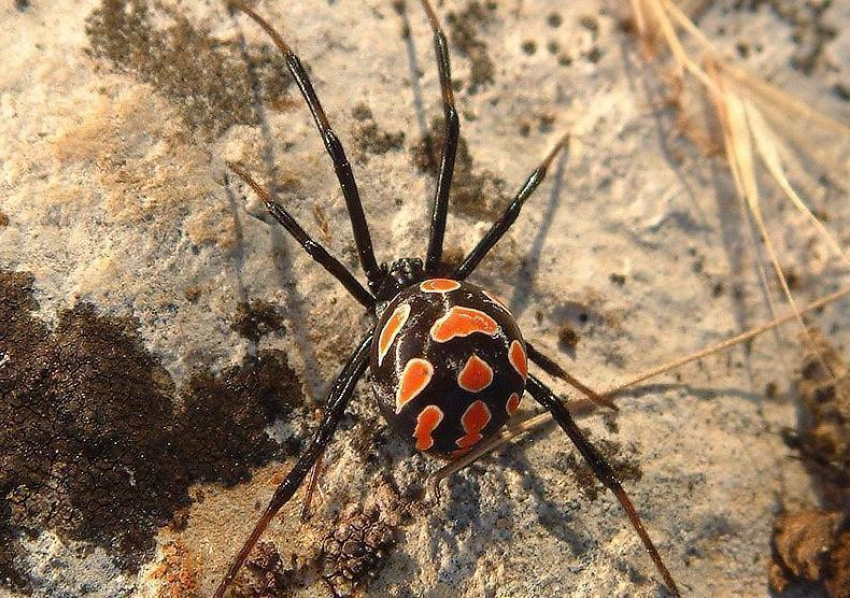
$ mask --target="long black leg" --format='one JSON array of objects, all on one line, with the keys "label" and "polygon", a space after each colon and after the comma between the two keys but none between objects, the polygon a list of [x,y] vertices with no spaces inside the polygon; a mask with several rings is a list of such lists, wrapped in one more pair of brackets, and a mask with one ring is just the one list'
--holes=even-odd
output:
[{"label": "long black leg", "polygon": [[437,59],[445,121],[445,137],[433,208],[429,242],[426,259],[426,273],[434,275],[440,268],[450,191],[458,143],[460,126],[458,114],[455,105],[451,81],[450,61],[446,38],[441,28],[436,15],[428,0],[420,0],[427,15],[433,34],[433,41]]},{"label": "long black leg", "polygon": [[230,7],[241,11],[257,23],[272,39],[284,56],[287,67],[295,80],[310,110],[321,135],[327,151],[332,160],[339,183],[347,205],[360,261],[367,278],[371,290],[375,291],[382,281],[383,274],[375,259],[370,234],[354,176],[351,167],[341,143],[331,127],[306,71],[297,56],[274,28],[248,6],[238,0],[227,0]]},{"label": "long black leg", "polygon": [[368,366],[368,357],[374,332],[370,331],[349,359],[330,391],[323,420],[314,435],[308,447],[275,491],[267,507],[232,563],[226,575],[217,588],[214,594],[214,598],[221,598],[234,579],[252,550],[275,515],[292,497],[299,488],[315,462],[331,440],[349,402],[356,384]]},{"label": "long black leg", "polygon": [[462,280],[471,274],[488,252],[509,229],[516,220],[522,208],[524,203],[544,179],[548,169],[558,152],[568,144],[569,135],[565,135],[555,146],[539,166],[533,171],[499,220],[495,222],[485,236],[463,261],[454,274],[454,278]]},{"label": "long black leg", "polygon": [[313,239],[309,235],[289,213],[286,209],[273,201],[269,193],[263,188],[242,168],[232,163],[227,163],[228,167],[242,179],[260,198],[264,203],[269,213],[287,230],[312,258],[338,279],[354,298],[370,311],[374,310],[375,298],[354,277],[350,272],[319,243]]},{"label": "long black leg", "polygon": [[608,398],[600,395],[563,369],[557,362],[540,352],[533,346],[526,341],[526,347],[529,359],[545,372],[552,376],[560,379],[566,382],[584,394],[591,400],[600,405],[616,411],[620,409]]},{"label": "long black leg", "polygon": [[533,376],[529,376],[527,383],[527,390],[540,404],[552,413],[553,417],[566,433],[599,480],[614,493],[625,511],[668,588],[676,596],[680,595],[677,586],[645,529],[632,503],[613,470],[602,455],[589,443],[573,419],[568,410],[549,388]]}]

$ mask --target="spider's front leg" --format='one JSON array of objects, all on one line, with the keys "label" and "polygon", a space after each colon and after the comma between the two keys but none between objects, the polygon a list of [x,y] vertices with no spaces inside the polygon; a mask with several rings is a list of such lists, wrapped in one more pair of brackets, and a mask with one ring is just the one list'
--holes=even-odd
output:
[{"label": "spider's front leg", "polygon": [[625,511],[668,588],[676,596],[680,595],[678,588],[662,559],[645,529],[630,499],[613,470],[602,455],[592,446],[576,424],[569,411],[550,389],[535,377],[530,375],[527,381],[527,391],[544,407],[551,412],[554,419],[566,433],[595,475],[602,483],[614,493]]},{"label": "spider's front leg", "polygon": [[462,264],[457,268],[452,277],[458,280],[465,280],[476,268],[481,261],[516,221],[525,202],[533,193],[545,178],[548,170],[555,158],[561,150],[568,147],[570,137],[568,133],[560,139],[538,167],[529,176],[503,214],[473,249],[465,258]]},{"label": "spider's front leg", "polygon": [[361,342],[346,364],[333,385],[329,394],[324,417],[305,452],[301,456],[282,482],[278,486],[264,512],[258,521],[229,568],[227,573],[215,591],[214,598],[222,598],[226,590],[230,586],[252,550],[271,521],[281,508],[292,498],[319,457],[330,442],[349,402],[356,384],[367,368],[374,331],[370,331]]},{"label": "spider's front leg", "polygon": [[354,175],[352,169],[341,142],[332,128],[308,74],[300,60],[276,29],[258,14],[246,3],[241,0],[226,0],[227,6],[232,10],[241,12],[248,16],[267,33],[284,57],[287,68],[295,81],[311,113],[334,168],[346,204],[361,265],[369,282],[369,288],[373,291],[379,287],[386,273],[376,261],[372,245],[371,237]]},{"label": "spider's front leg", "polygon": [[452,89],[450,60],[447,41],[433,8],[427,0],[420,0],[433,33],[434,47],[437,59],[445,123],[445,137],[435,195],[425,267],[428,275],[434,275],[440,270],[450,191],[459,139],[460,123]]}]

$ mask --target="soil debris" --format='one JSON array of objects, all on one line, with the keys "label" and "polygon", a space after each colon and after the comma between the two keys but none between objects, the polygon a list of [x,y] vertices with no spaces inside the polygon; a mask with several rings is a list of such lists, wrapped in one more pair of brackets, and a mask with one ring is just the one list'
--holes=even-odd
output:
[{"label": "soil debris", "polygon": [[288,588],[291,582],[291,576],[294,569],[294,562],[291,568],[284,566],[283,560],[275,545],[270,542],[259,542],[254,551],[246,562],[246,569],[250,578],[247,584],[241,584],[240,596],[247,598],[282,598],[289,595]]},{"label": "soil debris", "polygon": [[772,590],[781,596],[824,595],[833,598],[847,598],[850,594],[850,368],[835,348],[830,345],[819,329],[812,328],[802,342],[814,341],[808,348],[797,387],[803,409],[799,430],[793,442],[818,485],[821,507],[782,513],[774,523],[772,542],[772,557],[767,571]]},{"label": "soil debris", "polygon": [[169,542],[162,549],[163,556],[160,563],[150,576],[162,582],[157,592],[157,598],[200,598],[198,580],[200,569],[197,557],[187,550],[184,544],[178,540]]},{"label": "soil debris", "polygon": [[[613,469],[621,482],[636,481],[640,480],[643,474],[638,460],[634,459],[634,455],[625,455],[621,442],[600,438],[595,438],[587,429],[583,429],[584,434],[606,459]],[[604,486],[597,478],[591,469],[578,454],[570,452],[565,457],[566,467],[577,484],[583,496],[590,501],[596,500],[600,494],[606,491]]]},{"label": "soil debris", "polygon": [[391,133],[380,128],[376,122],[372,112],[367,105],[360,103],[353,108],[352,114],[357,122],[354,129],[353,134],[364,161],[368,161],[368,154],[381,155],[393,150],[397,150],[403,147],[406,134],[402,131]]},{"label": "soil debris", "polygon": [[810,329],[809,333],[814,342],[805,358],[801,378],[796,386],[805,412],[799,432],[800,450],[811,472],[816,476],[823,495],[824,507],[850,512],[850,367],[834,347],[830,345],[819,329]]},{"label": "soil debris", "polygon": [[339,516],[333,529],[326,536],[322,545],[322,577],[336,597],[351,596],[357,588],[376,575],[387,555],[387,552],[395,542],[393,530],[382,518],[378,509],[372,509],[367,512],[355,507],[350,507]]},{"label": "soil debris", "polygon": [[825,595],[831,598],[847,598],[850,593],[850,521],[842,521],[842,515],[836,512],[813,510],[794,513],[784,513],[775,521],[772,541],[773,557],[769,567],[769,580],[772,590],[782,596]]}]

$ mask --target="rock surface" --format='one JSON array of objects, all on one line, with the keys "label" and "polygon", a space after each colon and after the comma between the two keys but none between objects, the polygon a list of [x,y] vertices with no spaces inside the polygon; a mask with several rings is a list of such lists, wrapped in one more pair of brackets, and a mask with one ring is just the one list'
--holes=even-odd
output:
[{"label": "rock surface", "polygon": [[[324,393],[369,321],[350,297],[277,228],[259,219],[257,200],[228,178],[225,161],[241,162],[265,182],[267,151],[271,150],[280,200],[351,269],[358,267],[343,199],[311,120],[274,49],[254,24],[230,17],[220,3],[20,0],[0,7],[0,307],[7,321],[0,322],[0,406],[17,442],[0,447],[0,596],[208,596],[317,417]],[[470,250],[517,187],[565,130],[574,134],[569,154],[559,160],[510,233],[475,274],[475,280],[506,299],[528,338],[593,387],[602,389],[634,373],[770,319],[757,270],[759,261],[724,163],[679,136],[658,66],[646,65],[624,23],[625,7],[604,2],[458,0],[436,7],[449,34],[463,138],[446,248],[453,257]],[[594,489],[562,433],[547,429],[455,475],[440,506],[421,503],[425,478],[442,464],[417,454],[385,427],[364,382],[331,448],[309,522],[300,525],[295,502],[264,538],[275,544],[273,582],[306,597],[328,594],[320,568],[322,541],[351,509],[376,507],[395,537],[366,593],[377,596],[664,596],[657,574],[611,494]],[[813,502],[817,488],[780,433],[797,424],[792,382],[800,360],[793,327],[692,365],[622,400],[617,418],[592,417],[581,422],[625,472],[626,486],[674,575],[688,596],[764,595],[773,519],[782,509]],[[292,1],[257,4],[300,54],[354,165],[379,260],[423,253],[433,180],[427,140],[439,136],[439,91],[428,26],[417,3]],[[849,116],[850,7],[845,3],[739,2],[710,2],[699,25],[729,56],[845,123]],[[767,220],[802,303],[848,283],[847,274],[799,214],[765,183]],[[800,182],[845,248],[850,247],[850,201],[816,173]],[[816,321],[840,350],[850,341],[846,305],[824,309]],[[179,460],[135,514],[126,501],[166,458]],[[113,536],[92,513],[90,501],[117,519]],[[259,124],[249,71],[260,81],[264,128]],[[40,367],[21,352],[26,334],[43,360]],[[93,487],[109,479],[101,495],[75,494],[81,480]],[[242,595],[272,590],[246,580]],[[33,453],[49,460],[43,469],[30,468]],[[53,430],[62,415],[79,427]],[[157,443],[131,459],[127,447],[144,447]],[[240,437],[257,445],[237,449]]]}]

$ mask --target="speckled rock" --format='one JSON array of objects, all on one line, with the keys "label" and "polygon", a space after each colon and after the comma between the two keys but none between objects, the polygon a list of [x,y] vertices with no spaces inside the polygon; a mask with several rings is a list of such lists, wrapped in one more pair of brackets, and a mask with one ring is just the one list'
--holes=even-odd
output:
[{"label": "speckled rock", "polygon": [[[37,475],[27,471],[29,428],[21,428],[19,449],[0,448],[0,596],[208,596],[318,416],[324,393],[369,321],[354,301],[275,226],[263,220],[256,199],[229,177],[224,161],[240,162],[265,183],[272,177],[282,203],[348,267],[358,267],[344,201],[311,119],[276,52],[256,26],[230,16],[221,3],[126,0],[6,2],[0,9],[0,296],[11,319],[0,323],[0,343],[9,342],[12,326],[27,326],[46,361],[41,369],[0,345],[0,414],[21,415],[7,397],[31,397],[62,372],[74,392],[56,392],[51,410],[76,397],[104,436],[57,434],[53,466]],[[678,135],[676,110],[667,101],[663,65],[646,65],[627,27],[625,3],[449,0],[437,8],[450,39],[463,140],[447,234],[447,256],[455,260],[474,245],[525,177],[565,131],[574,133],[570,150],[555,166],[512,230],[473,278],[507,300],[527,338],[593,387],[602,389],[652,365],[706,345],[771,318],[758,277],[758,257],[724,163]],[[612,495],[594,489],[564,434],[548,428],[454,476],[440,505],[423,504],[424,482],[442,463],[415,453],[382,422],[367,383],[363,383],[328,455],[309,521],[299,522],[299,500],[288,506],[264,538],[275,545],[275,584],[299,596],[329,595],[320,571],[321,546],[341,512],[377,510],[395,538],[373,580],[356,591],[374,596],[664,596],[658,576]],[[651,534],[684,592],[694,596],[765,595],[773,519],[782,509],[813,502],[817,489],[780,432],[796,425],[793,381],[800,359],[791,327],[683,369],[623,398],[617,418],[590,417],[581,422],[617,464]],[[441,107],[429,29],[416,2],[291,0],[256,4],[298,51],[352,160],[380,262],[424,253]],[[699,25],[728,55],[846,123],[849,117],[850,10],[846,3],[722,2],[709,3]],[[102,480],[150,480],[149,458],[115,460],[109,446],[145,446],[156,433],[158,456],[179,459],[182,474],[157,491],[175,494],[165,510],[154,500],[112,510],[116,486],[104,487],[99,507],[130,522],[139,550],[121,549],[127,530],[95,530],[66,491],[80,443]],[[850,282],[821,239],[766,183],[764,210],[801,303]],[[799,182],[845,248],[850,244],[850,207],[845,191],[813,173]],[[95,373],[131,358],[124,384],[150,380],[147,392],[122,403]],[[846,306],[825,309],[816,321],[840,350],[850,341]],[[289,379],[277,385],[252,369],[265,358]],[[157,411],[143,426],[125,425],[134,404]],[[81,313],[112,341],[87,344]],[[57,421],[47,407],[33,417],[0,425]],[[83,354],[86,368],[68,367],[62,356]],[[37,446],[53,447],[47,425]],[[198,454],[215,462],[198,474]],[[193,409],[216,417],[186,420]],[[206,446],[226,447],[226,454],[203,453]]]}]

